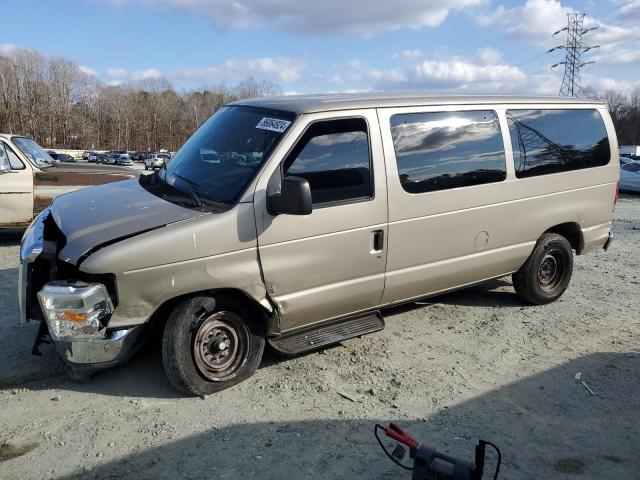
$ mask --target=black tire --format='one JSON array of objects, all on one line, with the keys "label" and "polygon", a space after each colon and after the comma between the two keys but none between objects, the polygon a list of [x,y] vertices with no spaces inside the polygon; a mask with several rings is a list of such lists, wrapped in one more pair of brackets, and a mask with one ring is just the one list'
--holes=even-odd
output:
[{"label": "black tire", "polygon": [[211,296],[196,296],[184,300],[177,305],[170,314],[164,329],[162,350],[163,362],[166,374],[176,389],[190,395],[207,395],[232,386],[250,377],[257,369],[261,361],[265,345],[264,324],[254,310],[239,302]]},{"label": "black tire", "polygon": [[516,293],[523,299],[531,304],[538,305],[549,303],[554,301],[562,295],[570,283],[573,267],[573,253],[569,241],[563,236],[552,233],[545,233],[539,238],[533,251],[522,267],[512,275],[513,283]]}]

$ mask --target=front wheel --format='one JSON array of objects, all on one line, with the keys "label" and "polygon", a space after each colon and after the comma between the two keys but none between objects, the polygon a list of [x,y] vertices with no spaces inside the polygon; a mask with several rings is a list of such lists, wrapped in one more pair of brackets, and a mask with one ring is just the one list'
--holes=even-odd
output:
[{"label": "front wheel", "polygon": [[570,283],[573,267],[573,253],[569,241],[563,236],[552,233],[545,233],[539,239],[533,251],[523,266],[512,276],[514,288],[519,296],[529,303],[537,305],[549,303],[559,298],[564,292]]},{"label": "front wheel", "polygon": [[178,390],[191,395],[207,395],[230,387],[251,376],[259,366],[265,346],[265,338],[261,318],[256,318],[252,310],[239,302],[231,301],[211,296],[198,296],[184,300],[175,307],[166,324],[163,337],[163,361],[165,370],[170,381]]}]

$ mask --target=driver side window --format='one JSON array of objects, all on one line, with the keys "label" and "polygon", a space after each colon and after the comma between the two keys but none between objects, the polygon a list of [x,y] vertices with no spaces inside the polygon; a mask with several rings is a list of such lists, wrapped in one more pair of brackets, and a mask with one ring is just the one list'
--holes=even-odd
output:
[{"label": "driver side window", "polygon": [[364,200],[373,197],[370,154],[367,124],[363,118],[350,118],[316,122],[311,125],[289,155],[284,164],[284,175],[305,178],[310,184],[313,206],[340,202]]}]

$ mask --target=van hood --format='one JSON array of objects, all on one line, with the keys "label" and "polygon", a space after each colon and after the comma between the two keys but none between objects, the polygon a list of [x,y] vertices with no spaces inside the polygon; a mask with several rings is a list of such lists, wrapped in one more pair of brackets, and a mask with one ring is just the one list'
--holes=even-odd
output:
[{"label": "van hood", "polygon": [[137,178],[79,190],[57,197],[51,206],[51,216],[65,237],[66,243],[59,255],[60,260],[76,265],[90,252],[107,244],[176,222],[204,215],[208,213],[180,206],[163,199],[147,191]]}]

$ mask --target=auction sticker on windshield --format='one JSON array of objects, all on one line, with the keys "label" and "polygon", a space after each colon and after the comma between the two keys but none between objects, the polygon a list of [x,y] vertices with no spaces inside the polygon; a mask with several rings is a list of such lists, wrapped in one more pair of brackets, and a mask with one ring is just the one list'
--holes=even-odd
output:
[{"label": "auction sticker on windshield", "polygon": [[273,131],[281,133],[285,131],[291,122],[286,120],[264,117],[256,126],[255,128]]}]

